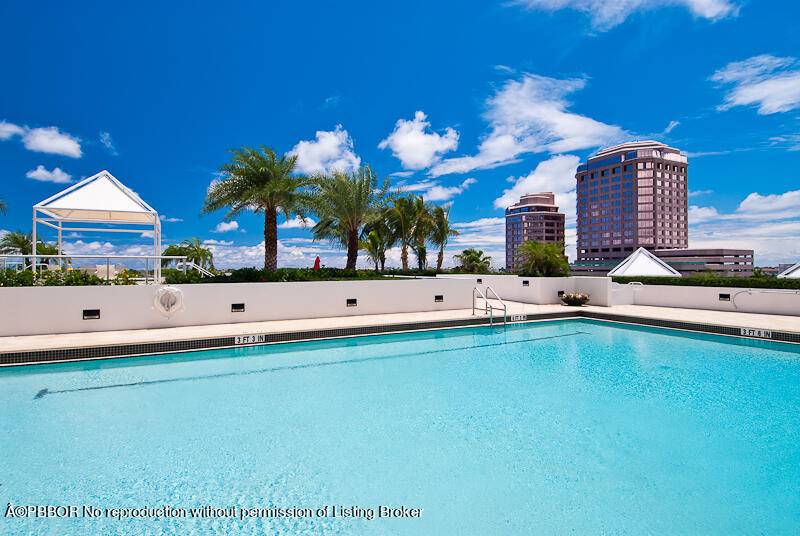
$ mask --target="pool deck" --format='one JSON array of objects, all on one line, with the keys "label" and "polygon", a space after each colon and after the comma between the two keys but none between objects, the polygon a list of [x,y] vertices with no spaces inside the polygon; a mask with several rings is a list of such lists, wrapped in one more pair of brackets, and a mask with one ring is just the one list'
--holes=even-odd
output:
[{"label": "pool deck", "polygon": [[[413,324],[431,324],[475,320],[470,308],[455,310],[270,321],[167,328],[25,336],[0,337],[0,354],[76,349],[184,341],[193,341],[256,334],[292,334],[379,326],[404,325],[403,330],[414,329]],[[633,305],[621,305],[610,307],[588,306],[578,308],[559,305],[542,305],[507,302],[509,315],[526,315],[528,321],[551,319],[555,316],[585,316],[602,315],[603,319],[635,322],[639,320],[663,321],[668,326],[672,322],[731,328],[743,328],[776,331],[800,335],[800,317]]]}]

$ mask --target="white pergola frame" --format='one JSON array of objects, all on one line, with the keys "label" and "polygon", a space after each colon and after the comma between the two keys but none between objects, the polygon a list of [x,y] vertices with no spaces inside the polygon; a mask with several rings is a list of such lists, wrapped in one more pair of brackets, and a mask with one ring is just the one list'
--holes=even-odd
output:
[{"label": "white pergola frame", "polygon": [[[58,235],[57,244],[60,265],[63,258],[63,231],[88,232],[136,233],[153,232],[154,279],[158,281],[161,275],[161,264],[159,260],[161,253],[161,227],[159,215],[154,209],[107,171],[103,170],[38,203],[32,207],[32,260],[31,267],[35,272],[37,256],[37,224],[41,224],[56,230]],[[141,210],[122,210],[102,206],[102,199],[95,206],[55,207],[51,206],[63,198],[101,179],[106,179]],[[119,226],[123,228],[89,227],[83,226],[75,227],[65,225],[74,223],[99,224]],[[78,213],[73,218],[72,212]]]}]

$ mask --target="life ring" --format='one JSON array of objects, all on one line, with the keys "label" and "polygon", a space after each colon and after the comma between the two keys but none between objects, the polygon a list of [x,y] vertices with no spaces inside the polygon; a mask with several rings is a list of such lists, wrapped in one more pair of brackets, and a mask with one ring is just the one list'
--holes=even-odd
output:
[{"label": "life ring", "polygon": [[168,318],[184,309],[184,296],[182,290],[176,287],[164,286],[158,289],[155,294],[153,303],[153,307],[164,316]]}]

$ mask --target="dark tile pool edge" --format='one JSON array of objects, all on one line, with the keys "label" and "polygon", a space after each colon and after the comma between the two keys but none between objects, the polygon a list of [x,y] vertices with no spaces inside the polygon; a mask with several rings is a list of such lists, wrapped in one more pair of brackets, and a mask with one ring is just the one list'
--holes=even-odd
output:
[{"label": "dark tile pool edge", "polygon": [[[255,346],[269,344],[372,335],[389,333],[463,327],[489,325],[491,320],[485,316],[473,318],[392,324],[272,333],[263,333],[263,339],[252,343],[236,344],[236,336],[227,336],[211,338],[131,344],[39,350],[0,353],[0,366],[9,366],[84,361],[102,359],[145,356],[159,354],[234,347]],[[537,319],[554,319],[574,317],[570,312],[536,315]],[[495,325],[499,324],[495,318]]]},{"label": "dark tile pool edge", "polygon": [[[263,340],[237,345],[235,336],[135,344],[113,345],[0,353],[0,366],[14,366],[143,356],[199,350],[260,345],[402,332],[486,325],[491,324],[488,317],[404,323],[263,334]],[[656,319],[590,311],[570,310],[572,311],[521,315],[508,323],[514,323],[573,318],[585,318],[656,327],[668,328],[748,338],[742,335],[739,327]],[[770,338],[756,338],[762,340],[779,342],[800,343],[800,333],[771,331]]]},{"label": "dark tile pool edge", "polygon": [[576,315],[585,318],[656,327],[667,328],[737,337],[741,338],[765,341],[779,342],[800,344],[800,333],[796,333],[773,330],[749,330],[752,331],[769,331],[769,337],[743,335],[742,330],[748,328],[693,322],[658,319],[653,318],[606,313],[594,311],[581,311]]}]

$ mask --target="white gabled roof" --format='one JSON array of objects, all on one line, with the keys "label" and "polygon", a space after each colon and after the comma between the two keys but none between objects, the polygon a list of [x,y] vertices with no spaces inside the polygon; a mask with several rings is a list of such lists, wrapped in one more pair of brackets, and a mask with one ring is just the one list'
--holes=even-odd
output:
[{"label": "white gabled roof", "polygon": [[681,274],[661,259],[649,251],[642,247],[640,247],[608,273],[608,276],[619,276],[634,277],[639,276],[643,277],[647,276],[681,277]]},{"label": "white gabled roof", "polygon": [[142,223],[155,224],[159,218],[157,212],[145,202],[134,192],[125,186],[106,170],[83,180],[34,206],[34,208],[54,218],[74,221],[116,223]]},{"label": "white gabled roof", "polygon": [[800,261],[784,271],[777,275],[778,278],[793,278],[797,279],[800,278]]}]

